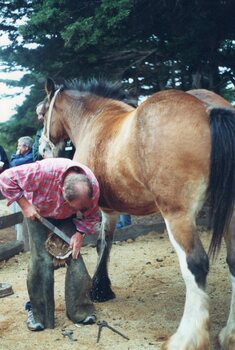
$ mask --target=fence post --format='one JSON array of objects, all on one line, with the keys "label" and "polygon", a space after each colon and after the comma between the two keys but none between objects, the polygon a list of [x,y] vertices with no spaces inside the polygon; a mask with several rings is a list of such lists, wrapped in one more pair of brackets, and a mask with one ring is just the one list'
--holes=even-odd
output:
[{"label": "fence post", "polygon": [[[16,240],[18,243],[23,241],[24,243],[24,247],[23,252],[29,251],[29,245],[28,228],[26,222],[26,221],[22,216],[21,209],[18,204],[14,202],[11,207],[14,214],[3,216],[0,215],[0,229],[3,229],[8,227],[15,226],[16,234]],[[5,199],[0,190],[0,200],[4,200]]]},{"label": "fence post", "polygon": [[[16,235],[16,240],[19,241],[23,241],[24,243],[24,252],[29,251],[29,244],[28,229],[25,218],[21,223],[15,225]],[[20,212],[21,210],[20,206],[15,202],[14,201],[12,205],[13,213]]]},{"label": "fence post", "polygon": [[27,226],[26,221],[24,218],[21,224],[17,224],[18,228],[16,230],[16,240],[19,241],[23,241],[24,243],[24,252],[26,252],[30,250],[29,247],[28,227]]}]

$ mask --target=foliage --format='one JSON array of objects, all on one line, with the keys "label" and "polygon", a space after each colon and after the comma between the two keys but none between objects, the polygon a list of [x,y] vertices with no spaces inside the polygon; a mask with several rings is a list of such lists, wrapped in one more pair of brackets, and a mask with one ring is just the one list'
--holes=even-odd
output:
[{"label": "foliage", "polygon": [[10,130],[11,142],[19,134],[33,134],[38,126],[34,125],[35,115],[35,106],[43,97],[43,83],[46,77],[51,76],[59,82],[62,78],[105,78],[112,81],[122,81],[125,88],[131,91],[134,96],[149,95],[156,91],[168,88],[179,88],[184,90],[203,87],[222,94],[226,92],[226,97],[233,96],[227,90],[228,85],[234,84],[235,59],[233,0],[82,0],[78,1],[70,0],[15,0],[7,1],[1,0],[0,5],[2,19],[0,30],[9,36],[11,44],[0,50],[1,59],[8,70],[23,68],[29,72],[18,82],[18,86],[32,86],[31,92],[22,106],[18,108],[16,115],[0,129]]}]

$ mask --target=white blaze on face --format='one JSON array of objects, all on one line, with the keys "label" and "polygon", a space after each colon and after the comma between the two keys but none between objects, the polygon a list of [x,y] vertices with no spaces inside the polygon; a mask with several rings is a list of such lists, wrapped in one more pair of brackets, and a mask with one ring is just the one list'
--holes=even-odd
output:
[{"label": "white blaze on face", "polygon": [[52,148],[48,142],[46,137],[42,136],[40,139],[39,144],[39,152],[43,158],[55,158],[59,156],[59,154],[60,150],[64,149],[65,145],[65,143],[66,142],[62,141],[55,145],[53,144],[52,143],[53,149]]},{"label": "white blaze on face", "polygon": [[55,157],[53,152],[51,148],[48,143],[41,138],[40,141],[39,148],[39,152],[43,159],[44,158],[51,158]]}]

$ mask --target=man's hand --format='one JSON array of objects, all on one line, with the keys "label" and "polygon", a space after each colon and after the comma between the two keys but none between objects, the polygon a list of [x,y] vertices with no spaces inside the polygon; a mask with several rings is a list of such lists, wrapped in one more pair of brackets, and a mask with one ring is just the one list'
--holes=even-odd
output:
[{"label": "man's hand", "polygon": [[37,218],[38,211],[36,207],[32,204],[23,196],[18,200],[17,201],[17,202],[21,208],[24,216],[26,218],[34,220]]},{"label": "man's hand", "polygon": [[73,259],[77,259],[79,255],[83,240],[83,235],[81,233],[77,232],[71,237],[70,243],[70,247],[72,250],[72,255]]}]

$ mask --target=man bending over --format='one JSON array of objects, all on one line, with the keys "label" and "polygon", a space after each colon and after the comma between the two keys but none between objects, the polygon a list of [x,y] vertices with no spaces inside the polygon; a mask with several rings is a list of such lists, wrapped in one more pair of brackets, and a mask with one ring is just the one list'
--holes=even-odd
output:
[{"label": "man bending over", "polygon": [[[51,158],[11,168],[0,174],[0,189],[8,201],[8,205],[15,201],[19,204],[28,224],[30,248],[31,253],[28,270],[27,286],[32,308],[31,316],[27,323],[29,330],[41,330],[45,328],[54,328],[54,270],[53,257],[45,248],[45,242],[48,238],[48,230],[37,218],[38,214],[47,218],[54,224],[63,229],[66,234],[71,237],[70,244],[72,255],[66,260],[67,266],[65,285],[65,292],[66,312],[69,319],[75,323],[81,322],[85,324],[95,322],[94,307],[89,296],[91,285],[91,280],[79,251],[82,245],[83,235],[95,232],[95,226],[99,221],[99,210],[98,206],[99,192],[99,185],[97,179],[89,168],[82,164],[65,158]],[[80,217],[76,214],[80,212]]]}]

